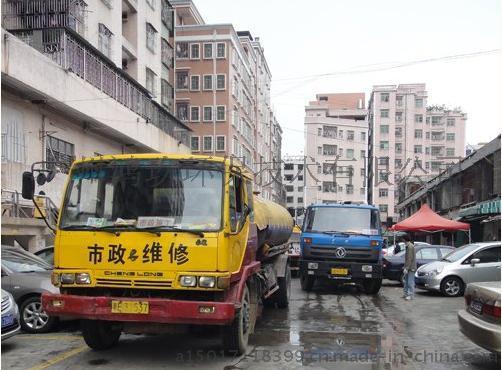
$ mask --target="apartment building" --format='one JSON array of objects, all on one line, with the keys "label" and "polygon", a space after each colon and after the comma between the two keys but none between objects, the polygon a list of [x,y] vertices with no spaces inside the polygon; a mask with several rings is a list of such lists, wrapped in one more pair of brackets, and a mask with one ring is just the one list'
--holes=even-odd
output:
[{"label": "apartment building", "polygon": [[399,85],[374,85],[369,104],[369,147],[368,202],[379,206],[383,222],[397,222],[397,214],[395,206],[399,199],[407,196],[418,188],[422,183],[445,169],[449,165],[457,162],[464,156],[465,142],[465,125],[467,117],[460,109],[448,109],[443,106],[427,106],[428,97],[425,84],[403,84]]},{"label": "apartment building", "polygon": [[341,202],[345,201],[366,202],[367,141],[368,131],[367,112],[365,108],[365,93],[336,93],[334,94],[318,94],[315,101],[311,101],[305,108],[305,153],[306,157],[305,204]]},{"label": "apartment building", "polygon": [[176,13],[176,75],[175,79],[176,99],[176,115],[181,121],[186,122],[194,132],[191,141],[192,153],[210,154],[222,156],[231,155],[240,158],[245,165],[258,174],[255,183],[257,190],[261,192],[263,197],[270,199],[276,196],[279,187],[273,189],[275,173],[280,169],[280,154],[277,150],[278,135],[282,133],[271,108],[270,99],[271,74],[264,55],[264,50],[258,38],[254,38],[249,31],[236,32],[232,24],[206,24],[192,1],[188,0],[172,0]]},{"label": "apartment building", "polygon": [[190,152],[190,129],[172,114],[174,92],[171,86],[174,76],[174,39],[173,10],[168,1],[162,0],[39,0],[21,1],[5,0],[2,4],[2,37],[3,43],[2,74],[2,209],[5,201],[11,205],[14,201],[9,196],[21,190],[21,173],[30,169],[33,162],[54,161],[60,172],[52,182],[39,188],[58,205],[69,165],[78,157],[105,154],[143,152]]},{"label": "apartment building", "polygon": [[304,156],[284,156],[282,163],[283,180],[286,196],[286,207],[297,224],[302,224],[303,220],[305,205],[305,184],[306,172]]}]

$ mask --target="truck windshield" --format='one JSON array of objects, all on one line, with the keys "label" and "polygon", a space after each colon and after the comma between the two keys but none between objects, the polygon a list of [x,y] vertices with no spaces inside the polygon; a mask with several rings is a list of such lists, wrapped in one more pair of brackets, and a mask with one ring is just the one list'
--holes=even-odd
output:
[{"label": "truck windshield", "polygon": [[75,167],[70,176],[60,224],[60,229],[120,228],[134,229],[145,228],[162,228],[176,230],[191,230],[212,231],[219,230],[221,226],[223,175],[222,168],[199,168],[195,167],[185,168],[179,162],[167,161],[161,165],[159,161],[118,160],[111,163],[88,163]]},{"label": "truck windshield", "polygon": [[306,216],[304,231],[308,232],[331,233],[343,233],[369,235],[380,235],[379,215],[377,210],[367,209],[361,209],[350,207],[314,207],[310,208]]}]

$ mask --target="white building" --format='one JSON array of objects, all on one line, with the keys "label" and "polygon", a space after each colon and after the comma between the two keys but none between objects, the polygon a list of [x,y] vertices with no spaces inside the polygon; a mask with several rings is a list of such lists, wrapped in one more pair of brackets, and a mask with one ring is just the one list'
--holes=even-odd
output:
[{"label": "white building", "polygon": [[285,156],[283,159],[282,168],[283,182],[286,194],[286,207],[297,224],[303,224],[303,219],[305,204],[305,177],[304,156]]}]

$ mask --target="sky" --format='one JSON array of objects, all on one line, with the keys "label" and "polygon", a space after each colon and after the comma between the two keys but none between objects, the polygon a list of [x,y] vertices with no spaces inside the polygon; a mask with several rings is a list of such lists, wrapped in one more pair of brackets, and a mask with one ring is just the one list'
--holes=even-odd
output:
[{"label": "sky", "polygon": [[[233,23],[235,30],[249,30],[254,37],[260,37],[272,75],[272,105],[284,132],[282,155],[303,154],[305,105],[318,93],[365,92],[367,102],[373,85],[409,83],[426,83],[429,104],[444,104],[451,107],[459,107],[467,113],[466,142],[472,144],[490,141],[500,133],[502,126],[502,0],[423,0],[419,1],[403,0],[302,0],[193,0],[206,23]],[[409,66],[378,71],[368,71],[397,65],[401,63],[490,50],[494,51],[475,56],[420,63]],[[312,76],[335,72],[352,72],[319,77]]]}]

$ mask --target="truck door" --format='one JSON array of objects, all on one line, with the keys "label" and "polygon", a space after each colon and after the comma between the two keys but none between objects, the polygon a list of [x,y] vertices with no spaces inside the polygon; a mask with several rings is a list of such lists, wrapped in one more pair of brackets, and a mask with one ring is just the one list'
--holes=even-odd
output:
[{"label": "truck door", "polygon": [[241,176],[231,173],[229,181],[229,224],[230,232],[229,239],[230,269],[233,273],[240,269],[241,263],[246,247],[248,236],[249,223],[248,223],[245,211],[245,185]]}]

